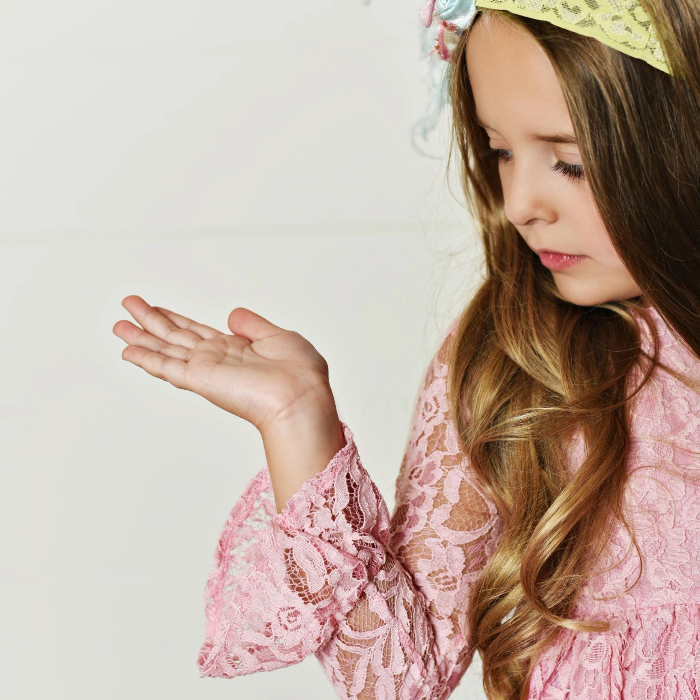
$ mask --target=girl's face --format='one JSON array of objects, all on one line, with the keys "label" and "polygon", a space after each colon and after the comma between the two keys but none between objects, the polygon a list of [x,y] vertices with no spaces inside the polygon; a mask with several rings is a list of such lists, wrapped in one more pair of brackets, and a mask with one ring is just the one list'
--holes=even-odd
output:
[{"label": "girl's face", "polygon": [[[499,151],[499,172],[504,198],[506,215],[533,251],[542,249],[586,257],[565,269],[552,269],[553,277],[559,291],[567,301],[579,305],[591,305],[639,296],[643,293],[630,276],[616,252],[594,202],[587,179],[578,176],[582,171],[582,162],[565,100],[551,63],[537,42],[529,35],[493,15],[489,26],[481,15],[471,27],[467,40],[467,68],[479,120],[489,138],[491,148]],[[543,140],[542,135],[555,135],[554,139]]]}]

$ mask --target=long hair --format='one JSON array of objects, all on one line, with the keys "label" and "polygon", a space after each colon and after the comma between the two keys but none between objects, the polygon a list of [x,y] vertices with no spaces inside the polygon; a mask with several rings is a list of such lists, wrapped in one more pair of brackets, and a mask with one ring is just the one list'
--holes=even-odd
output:
[{"label": "long hair", "polygon": [[[636,299],[615,300],[589,307],[570,304],[559,293],[552,277],[506,217],[497,161],[489,156],[488,137],[476,123],[474,101],[468,78],[465,52],[467,33],[456,39],[446,77],[453,110],[449,165],[456,142],[461,186],[485,250],[486,277],[460,315],[448,360],[449,399],[461,445],[504,520],[504,528],[495,551],[473,588],[469,609],[469,640],[482,658],[485,694],[492,700],[527,698],[531,668],[563,628],[592,632],[608,631],[609,621],[570,618],[580,586],[591,573],[617,518],[635,540],[623,509],[631,401],[658,367],[689,383],[658,359],[658,336],[647,311]],[[700,359],[700,19],[695,0],[644,0],[673,73],[669,74],[596,41],[546,22],[497,10],[481,10],[476,22],[495,14],[528,32],[542,46],[554,68],[568,106],[591,192],[614,246],[632,278],[676,335]],[[588,453],[573,478],[567,468],[567,444],[575,430],[581,431]],[[643,351],[634,308],[652,332],[654,352],[650,355]],[[641,370],[642,381],[629,392],[632,371]]]}]

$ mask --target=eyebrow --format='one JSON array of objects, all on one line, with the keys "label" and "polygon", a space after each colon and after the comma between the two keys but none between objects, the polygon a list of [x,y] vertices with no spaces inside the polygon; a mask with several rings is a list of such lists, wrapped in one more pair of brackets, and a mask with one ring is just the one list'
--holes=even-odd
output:
[{"label": "eyebrow", "polygon": [[[538,141],[551,143],[568,144],[572,144],[576,145],[578,142],[574,134],[567,132],[560,132],[562,133],[545,134],[531,133],[526,135],[526,138],[531,141]],[[483,122],[477,115],[476,120],[478,125],[486,129],[497,131],[497,130]]]}]

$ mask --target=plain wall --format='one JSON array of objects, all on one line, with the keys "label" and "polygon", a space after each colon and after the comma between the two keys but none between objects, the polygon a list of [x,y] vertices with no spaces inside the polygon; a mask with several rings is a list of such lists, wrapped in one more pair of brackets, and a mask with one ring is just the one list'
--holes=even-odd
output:
[{"label": "plain wall", "polygon": [[[182,391],[120,358],[126,343],[111,332],[118,319],[133,320],[120,301],[131,293],[229,333],[225,320],[232,309],[241,305],[307,337],[327,360],[339,415],[353,430],[364,465],[374,478],[390,509],[414,400],[437,341],[481,281],[481,252],[462,202],[456,175],[450,193],[444,175],[448,143],[445,128],[424,145],[433,158],[420,156],[412,148],[408,131],[427,106],[426,63],[419,46],[421,1],[389,0],[291,3],[275,0],[260,5],[204,0],[195,2],[152,0],[36,2],[5,3],[0,31],[0,193],[0,308],[3,324],[2,455],[0,593],[0,697],[8,700],[187,699],[330,700],[337,697],[314,656],[288,668],[232,679],[199,679],[196,662],[204,630],[203,591],[220,529],[239,494],[266,460],[257,429],[190,392]],[[483,698],[478,656],[452,698]]]}]

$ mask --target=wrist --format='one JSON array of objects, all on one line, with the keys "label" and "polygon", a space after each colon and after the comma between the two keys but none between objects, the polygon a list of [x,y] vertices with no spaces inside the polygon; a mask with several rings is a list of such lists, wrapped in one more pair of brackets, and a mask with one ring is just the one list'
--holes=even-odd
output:
[{"label": "wrist", "polygon": [[338,418],[335,400],[330,385],[326,382],[321,381],[316,383],[309,383],[303,388],[296,388],[291,396],[280,400],[284,408],[279,409],[262,425],[257,426],[263,438],[290,431],[297,430],[301,427],[316,426],[322,426],[326,423],[335,422]]},{"label": "wrist", "polygon": [[270,477],[277,507],[277,513],[281,512],[290,496],[297,491],[302,484],[326,468],[333,456],[347,444],[334,402],[325,405],[317,404],[315,410],[293,413],[268,428],[266,432],[261,432]]}]

